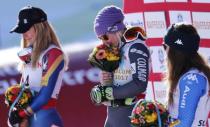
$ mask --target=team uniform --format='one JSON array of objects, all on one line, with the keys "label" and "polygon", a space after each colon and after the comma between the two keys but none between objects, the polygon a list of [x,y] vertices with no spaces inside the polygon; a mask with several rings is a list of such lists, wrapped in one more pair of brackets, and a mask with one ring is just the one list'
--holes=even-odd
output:
[{"label": "team uniform", "polygon": [[209,87],[209,83],[207,77],[201,72],[200,72],[196,69],[191,69],[191,70],[184,74],[180,79],[178,83],[177,87],[173,96],[174,100],[174,101],[173,105],[169,105],[169,111],[172,118],[180,120],[180,124],[174,127],[206,127],[207,120],[208,116],[208,113],[210,112],[210,108]]},{"label": "team uniform", "polygon": [[[121,60],[119,66],[115,71],[114,74],[113,85],[113,95],[115,100],[119,99],[132,98],[136,97],[137,99],[137,95],[141,95],[141,99],[142,98],[146,97],[144,93],[147,87],[148,78],[149,74],[149,68],[150,54],[145,42],[139,39],[129,42],[123,42],[124,44],[121,48]],[[135,105],[135,101],[132,105],[128,105],[108,106],[107,109],[107,118],[105,123],[105,127],[129,127],[130,125],[130,120],[128,116],[130,116],[134,105]]]},{"label": "team uniform", "polygon": [[42,52],[39,58],[36,68],[32,68],[32,66],[30,62],[24,65],[24,67],[22,75],[23,81],[27,79],[28,76],[28,80],[31,91],[34,93],[34,96],[30,106],[34,113],[30,118],[30,127],[50,127],[53,125],[60,126],[58,127],[63,127],[63,124],[61,119],[55,107],[61,87],[62,83],[62,77],[64,70],[64,58],[63,53],[59,48],[54,45],[50,45],[49,48]]}]

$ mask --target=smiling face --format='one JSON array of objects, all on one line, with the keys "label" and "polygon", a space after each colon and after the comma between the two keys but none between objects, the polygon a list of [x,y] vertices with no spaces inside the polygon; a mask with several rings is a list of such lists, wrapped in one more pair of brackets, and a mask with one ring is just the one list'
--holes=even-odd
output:
[{"label": "smiling face", "polygon": [[32,46],[35,41],[36,33],[36,32],[34,27],[32,26],[29,30],[22,34],[24,40],[26,40],[27,44],[28,45],[32,44]]}]

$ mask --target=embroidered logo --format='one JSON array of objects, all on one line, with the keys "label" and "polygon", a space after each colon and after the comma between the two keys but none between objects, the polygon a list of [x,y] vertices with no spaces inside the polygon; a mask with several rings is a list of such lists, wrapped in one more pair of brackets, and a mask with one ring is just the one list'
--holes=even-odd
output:
[{"label": "embroidered logo", "polygon": [[118,27],[116,26],[110,26],[112,27],[108,27],[107,30],[110,32],[114,32],[118,30]]},{"label": "embroidered logo", "polygon": [[24,24],[27,24],[28,23],[27,19],[25,19],[23,20]]},{"label": "embroidered logo", "polygon": [[48,68],[48,62],[49,54],[45,54],[47,55],[43,56],[42,63],[43,72],[47,72],[47,68],[48,70],[47,66]]},{"label": "embroidered logo", "polygon": [[131,66],[131,70],[132,74],[135,74],[136,72],[136,63],[132,63]]},{"label": "embroidered logo", "polygon": [[179,45],[183,45],[183,42],[179,39],[177,39],[174,43]]},{"label": "embroidered logo", "polygon": [[186,96],[187,98],[189,91],[190,93],[190,89],[186,84],[184,92],[181,99],[181,103],[180,107],[183,108],[185,108],[186,104]]}]

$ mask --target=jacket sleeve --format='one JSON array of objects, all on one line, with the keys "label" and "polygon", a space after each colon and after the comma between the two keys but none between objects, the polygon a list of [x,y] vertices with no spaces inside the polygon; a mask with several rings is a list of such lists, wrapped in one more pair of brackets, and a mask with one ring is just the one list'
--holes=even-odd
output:
[{"label": "jacket sleeve", "polygon": [[179,99],[178,116],[179,121],[180,119],[180,124],[175,127],[188,127],[192,126],[193,121],[195,116],[196,108],[197,110],[198,103],[200,99],[206,91],[206,81],[205,77],[199,74],[195,74],[191,73],[186,75],[180,80],[179,84],[180,94]]},{"label": "jacket sleeve", "polygon": [[129,50],[128,53],[129,58],[132,69],[132,78],[133,80],[129,82],[122,86],[114,87],[113,90],[114,98],[117,99],[121,99],[130,97],[134,97],[140,93],[146,92],[144,91],[146,90],[149,76],[149,63],[150,55],[149,51],[147,47],[141,43],[136,43],[132,45]]},{"label": "jacket sleeve", "polygon": [[58,87],[54,87],[58,84],[56,84],[60,73],[64,67],[64,60],[62,51],[58,49],[54,48],[50,50],[43,56],[42,63],[42,70],[43,68],[42,77],[42,81],[41,83],[42,87],[39,92],[38,94],[32,102],[31,106],[31,110],[32,108],[33,112],[35,112],[41,108],[44,105],[48,103],[49,99],[51,99],[52,96],[53,90]]}]

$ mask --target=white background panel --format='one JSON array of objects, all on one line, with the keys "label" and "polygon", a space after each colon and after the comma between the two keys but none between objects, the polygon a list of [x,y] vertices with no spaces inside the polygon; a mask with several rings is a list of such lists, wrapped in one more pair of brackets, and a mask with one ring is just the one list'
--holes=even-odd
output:
[{"label": "white background panel", "polygon": [[210,39],[210,12],[192,12],[193,23],[195,27],[196,27],[199,34],[201,38],[206,39]]},{"label": "white background panel", "polygon": [[166,104],[166,100],[167,98],[166,99],[167,93],[166,94],[167,89],[167,85],[163,83],[165,82],[153,82],[154,84],[155,98],[156,100],[164,104]]},{"label": "white background panel", "polygon": [[146,93],[146,95],[145,99],[148,100],[154,100],[154,98],[153,93],[154,95],[152,88],[152,82],[148,82]]},{"label": "white background panel", "polygon": [[144,26],[143,13],[127,13],[129,14],[125,14],[125,18],[124,22],[126,25],[127,26],[139,26],[143,28],[144,28]]},{"label": "white background panel", "polygon": [[183,22],[192,23],[191,16],[191,15],[190,11],[169,11],[170,23],[170,24],[174,23]]},{"label": "white background panel", "polygon": [[162,46],[151,46],[150,49],[151,53],[152,65],[153,73],[162,73],[166,70],[166,66],[165,62],[166,54]]},{"label": "white background panel", "polygon": [[210,0],[192,0],[192,2],[197,3],[210,3]]},{"label": "white background panel", "polygon": [[166,2],[188,2],[188,0],[166,0]]},{"label": "white background panel", "polygon": [[209,64],[210,62],[210,48],[201,47],[199,48],[199,52],[208,62]]},{"label": "white background panel", "polygon": [[144,13],[145,19],[145,25],[148,38],[162,38],[166,31],[166,27],[165,14],[164,12],[146,12]]}]

